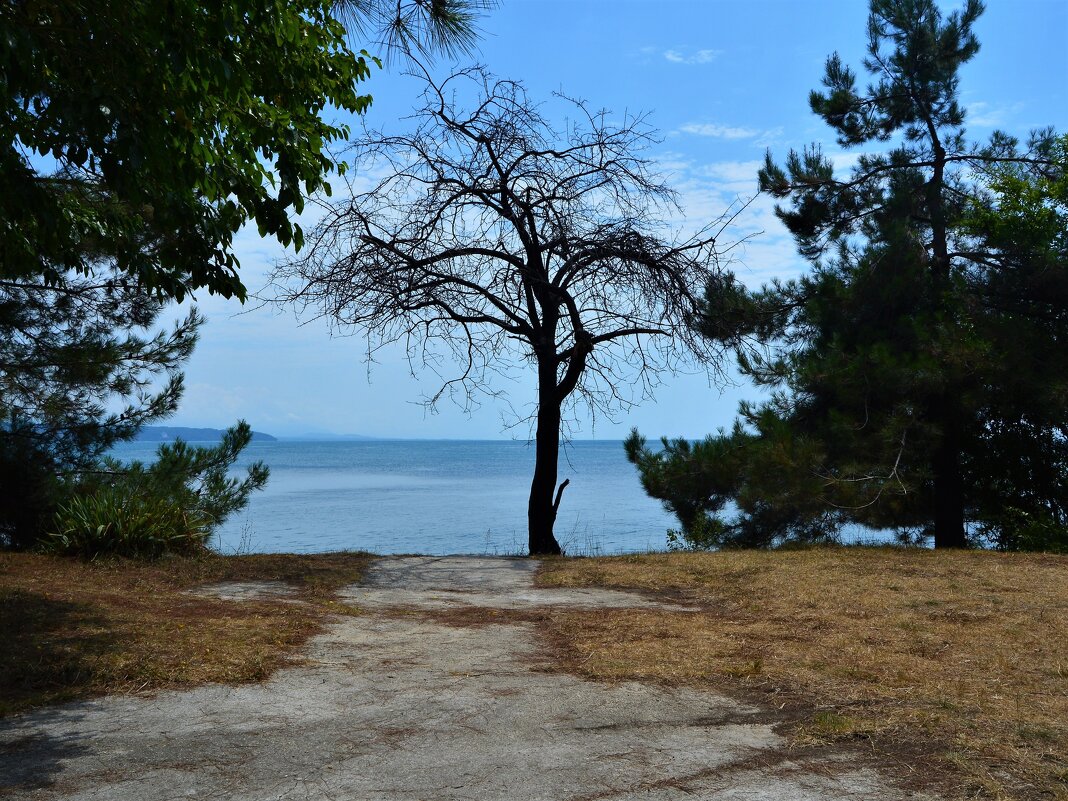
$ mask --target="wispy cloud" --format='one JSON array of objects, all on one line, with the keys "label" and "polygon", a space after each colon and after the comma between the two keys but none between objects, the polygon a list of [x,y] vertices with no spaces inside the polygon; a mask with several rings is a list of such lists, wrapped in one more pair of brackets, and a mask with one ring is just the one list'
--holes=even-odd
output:
[{"label": "wispy cloud", "polygon": [[870,155],[871,153],[864,151],[855,151],[851,152],[832,152],[823,154],[831,161],[835,173],[846,173],[856,167],[861,157],[865,155]]},{"label": "wispy cloud", "polygon": [[708,181],[732,193],[750,194],[756,190],[757,174],[763,163],[760,159],[746,161],[726,161],[706,163],[694,167],[693,172],[697,178]]},{"label": "wispy cloud", "polygon": [[797,253],[793,238],[775,215],[775,200],[769,196],[757,194],[757,173],[764,162],[759,160],[704,162],[668,150],[657,159],[657,168],[670,173],[670,183],[677,192],[681,211],[668,217],[668,222],[687,235],[716,224],[732,211],[744,207],[717,240],[721,251],[721,266],[734,272],[739,279],[754,289],[774,278],[792,278],[805,269],[806,263]]},{"label": "wispy cloud", "polygon": [[782,127],[764,130],[759,129],[713,123],[688,123],[679,128],[677,132],[699,136],[719,138],[731,140],[752,139],[755,146],[767,147],[777,142],[784,132]]},{"label": "wispy cloud", "polygon": [[966,105],[966,122],[978,127],[995,128],[1007,124],[1023,107],[1023,103],[1017,103],[1006,106],[993,106],[986,102],[979,101]]},{"label": "wispy cloud", "polygon": [[706,64],[713,61],[725,52],[724,50],[710,49],[701,49],[692,53],[688,53],[673,49],[670,49],[663,52],[663,57],[670,62],[679,64],[692,65]]},{"label": "wispy cloud", "polygon": [[681,153],[672,151],[666,151],[659,154],[655,157],[655,161],[658,172],[673,174],[682,174],[692,169],[693,165],[692,160],[687,156]]},{"label": "wispy cloud", "polygon": [[778,125],[777,127],[763,131],[759,137],[753,143],[754,146],[766,148],[779,142],[784,133],[784,128]]},{"label": "wispy cloud", "polygon": [[756,137],[761,134],[760,130],[712,123],[690,123],[680,127],[680,132],[706,137],[712,137],[730,139],[747,139]]}]

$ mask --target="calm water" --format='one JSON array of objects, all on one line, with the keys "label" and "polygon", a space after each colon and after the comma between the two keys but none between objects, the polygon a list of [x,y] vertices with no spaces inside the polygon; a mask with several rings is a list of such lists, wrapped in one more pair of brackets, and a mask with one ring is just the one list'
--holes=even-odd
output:
[{"label": "calm water", "polygon": [[[376,441],[372,442],[254,442],[242,454],[241,465],[262,459],[272,468],[267,488],[253,496],[248,509],[235,515],[219,529],[214,545],[224,552],[312,552],[356,548],[381,553],[514,553],[526,551],[526,499],[534,461],[534,446],[518,441]],[[561,455],[560,479],[569,478],[556,525],[556,537],[570,553],[609,553],[665,549],[665,531],[678,523],[641,489],[635,469],[626,461],[621,442],[573,442]],[[150,443],[125,443],[114,449],[118,458],[151,460],[157,445]]]}]

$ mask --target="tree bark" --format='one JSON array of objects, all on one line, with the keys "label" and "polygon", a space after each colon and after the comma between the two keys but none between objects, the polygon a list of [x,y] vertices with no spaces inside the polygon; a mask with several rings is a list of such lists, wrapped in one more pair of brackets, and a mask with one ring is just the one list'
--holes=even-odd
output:
[{"label": "tree bark", "polygon": [[535,470],[531,485],[528,507],[528,542],[530,555],[558,555],[562,552],[553,532],[557,510],[554,501],[558,471],[559,441],[561,418],[560,404],[557,394],[555,365],[539,365],[539,375]]},{"label": "tree bark", "polygon": [[[967,546],[964,523],[964,489],[961,465],[961,444],[960,417],[962,412],[956,399],[956,387],[949,385],[941,388],[929,411],[931,420],[940,428],[940,437],[932,455],[933,489],[933,517],[935,548],[963,548]],[[936,309],[942,308],[951,289],[951,270],[943,193],[945,188],[944,174],[946,153],[939,139],[933,122],[928,119],[928,124],[934,156],[933,174],[928,184],[928,211],[931,217],[934,305]]]},{"label": "tree bark", "polygon": [[954,404],[947,403],[944,397],[936,406],[935,415],[941,424],[941,435],[932,458],[933,478],[933,515],[935,548],[964,548],[968,545],[965,533],[964,506],[964,487],[960,461],[961,443],[959,413]]}]

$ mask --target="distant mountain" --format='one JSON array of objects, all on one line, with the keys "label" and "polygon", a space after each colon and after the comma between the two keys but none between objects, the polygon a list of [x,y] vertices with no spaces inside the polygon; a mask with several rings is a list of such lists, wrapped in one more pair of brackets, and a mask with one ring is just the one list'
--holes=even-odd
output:
[{"label": "distant mountain", "polygon": [[[181,439],[187,442],[217,442],[221,440],[224,432],[223,430],[208,428],[196,428],[173,426],[146,426],[140,430],[135,438],[135,441],[149,442],[170,442],[176,439]],[[276,437],[265,433],[252,431],[252,441],[278,441]]]}]

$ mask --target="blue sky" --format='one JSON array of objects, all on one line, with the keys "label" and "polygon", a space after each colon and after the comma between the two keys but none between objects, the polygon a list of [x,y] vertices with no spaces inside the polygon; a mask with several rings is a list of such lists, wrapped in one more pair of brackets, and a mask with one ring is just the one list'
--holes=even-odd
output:
[{"label": "blue sky", "polygon": [[[536,100],[560,91],[615,112],[646,112],[664,140],[650,154],[679,195],[687,215],[677,225],[694,227],[720,214],[730,204],[755,193],[757,169],[766,147],[780,158],[790,148],[818,141],[845,167],[852,157],[837,150],[829,131],[808,109],[808,92],[819,85],[825,58],[834,50],[859,70],[865,39],[866,3],[859,0],[749,0],[743,3],[714,0],[505,0],[484,18],[479,60],[498,76],[522,80]],[[372,366],[365,363],[366,342],[359,336],[339,336],[322,321],[298,319],[290,311],[240,304],[201,294],[197,304],[210,319],[186,371],[187,392],[173,425],[222,427],[243,416],[255,429],[288,436],[317,431],[411,438],[527,438],[528,430],[503,404],[488,402],[469,413],[445,403],[429,414],[418,401],[437,386],[428,375],[413,375],[401,351],[385,351]],[[972,139],[985,139],[995,127],[1024,137],[1031,128],[1049,125],[1068,132],[1068,0],[993,0],[975,28],[983,49],[962,73],[961,93]],[[620,439],[634,425],[648,436],[701,436],[732,422],[739,399],[755,395],[746,385],[717,387],[704,374],[665,375],[654,400],[613,419],[578,411],[571,434],[579,438]],[[758,198],[737,222],[734,239],[759,232],[737,254],[732,269],[749,284],[795,275],[806,268],[764,198]],[[376,72],[365,88],[376,98],[366,118],[370,125],[395,128],[418,100],[419,85],[395,67]],[[258,290],[281,250],[247,230],[236,239],[245,285]],[[514,409],[529,412],[534,383],[525,379],[503,386]],[[452,65],[441,61],[433,71],[442,75]],[[943,12],[961,4],[942,3]]]}]

